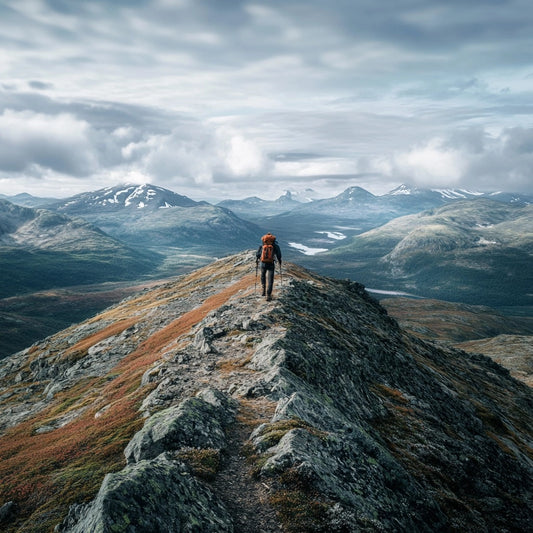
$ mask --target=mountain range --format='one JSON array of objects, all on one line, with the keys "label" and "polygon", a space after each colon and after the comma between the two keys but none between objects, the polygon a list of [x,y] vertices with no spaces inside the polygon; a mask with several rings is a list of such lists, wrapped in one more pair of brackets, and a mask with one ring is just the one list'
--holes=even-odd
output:
[{"label": "mountain range", "polygon": [[278,278],[272,303],[264,301],[255,290],[254,253],[248,252],[225,258],[174,280],[143,291],[0,362],[0,526],[5,533],[55,531],[69,533],[94,531],[183,532],[373,532],[385,531],[446,532],[528,531],[531,518],[533,396],[530,389],[489,358],[424,341],[402,329],[359,283],[323,277],[293,264],[286,264],[283,282]]},{"label": "mountain range", "polygon": [[53,204],[49,208],[60,213],[78,215],[99,227],[109,235],[137,248],[148,248],[166,255],[180,254],[175,249],[185,249],[187,253],[192,252],[211,256],[237,251],[256,244],[261,231],[257,226],[236,216],[229,210],[202,202],[197,202],[189,198],[156,186],[146,185],[123,185],[80,194]]},{"label": "mountain range", "polygon": [[274,200],[265,200],[256,196],[246,198],[242,200],[225,200],[218,203],[218,206],[229,209],[242,218],[253,220],[263,217],[281,214],[301,206],[302,202],[293,198],[293,194],[289,191]]},{"label": "mountain range", "polygon": [[324,261],[329,262],[326,270],[339,276],[346,275],[354,276],[367,285],[408,292],[439,299],[491,305],[533,306],[531,290],[533,283],[532,263],[533,247],[533,206],[498,202],[486,199],[456,202],[417,214],[397,218],[382,226],[356,236],[347,244],[339,247],[324,255]]},{"label": "mountain range", "polygon": [[2,282],[0,286],[0,297],[4,297],[52,287],[138,278],[152,269],[158,260],[156,254],[136,251],[107,235],[95,226],[80,218],[75,219],[47,210],[21,207],[4,200],[0,200],[0,268],[2,272]]},{"label": "mountain range", "polygon": [[0,200],[6,200],[17,205],[34,208],[37,207],[43,208],[49,205],[58,201],[58,200],[54,198],[50,198],[36,197],[27,193],[22,193],[14,195],[8,196],[9,195],[0,194]]},{"label": "mountain range", "polygon": [[[233,252],[257,247],[261,234],[269,230],[277,235],[285,259],[296,261],[319,272],[362,282],[373,290],[393,293],[400,292],[465,303],[490,305],[514,313],[531,313],[531,236],[532,232],[531,196],[506,193],[483,193],[459,190],[426,190],[403,186],[379,197],[358,187],[351,187],[335,197],[318,199],[313,191],[305,191],[303,195],[288,191],[275,200],[249,199],[222,202],[216,206],[194,200],[163,188],[147,184],[117,186],[80,194],[64,200],[42,199],[20,194],[10,200],[35,206],[44,201],[48,210],[36,209],[34,214],[5,202],[1,203],[3,231],[0,261],[3,272],[0,294],[17,300],[0,301],[0,319],[10,332],[9,341],[2,344],[0,358],[52,332],[49,318],[36,315],[46,300],[55,309],[53,324],[60,328],[69,325],[68,305],[72,305],[72,317],[80,320],[110,304],[107,287],[94,288],[94,283],[122,280],[134,286],[148,278],[159,279],[179,275]],[[34,296],[31,291],[44,291],[50,291]],[[90,288],[71,287],[82,284]],[[65,293],[57,289],[72,288]],[[24,217],[35,219],[31,224]]]},{"label": "mountain range", "polygon": [[284,237],[285,242],[290,244],[292,250],[299,250],[290,257],[295,259],[302,252],[310,255],[336,248],[344,240],[384,224],[398,217],[416,213],[460,201],[486,198],[503,203],[523,206],[533,203],[533,196],[526,194],[516,194],[500,192],[485,193],[454,189],[422,189],[402,185],[386,194],[377,196],[360,187],[350,187],[334,197],[296,203],[291,197],[283,196],[274,201],[266,201],[255,198],[250,198],[239,201],[226,201],[219,204],[227,206],[242,217],[252,221]]}]

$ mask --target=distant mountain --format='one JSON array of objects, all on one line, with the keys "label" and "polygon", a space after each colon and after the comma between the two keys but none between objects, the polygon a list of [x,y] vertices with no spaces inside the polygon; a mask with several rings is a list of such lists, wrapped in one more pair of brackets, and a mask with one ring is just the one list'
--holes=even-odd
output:
[{"label": "distant mountain", "polygon": [[471,191],[463,189],[423,189],[403,184],[379,198],[391,200],[394,197],[400,197],[405,204],[410,199],[421,206],[426,204],[425,208],[434,207],[455,201],[482,198],[486,198],[505,203],[511,203],[521,205],[525,205],[533,203],[533,195],[522,193],[496,192],[489,192]]},{"label": "distant mountain", "polygon": [[7,196],[0,193],[0,199],[3,199],[20,206],[27,207],[34,207],[32,208],[40,207],[44,208],[58,201],[58,199],[52,198],[48,198],[36,197],[31,195],[27,193],[22,193],[12,196]]},{"label": "distant mountain", "polygon": [[284,194],[290,193],[291,199],[301,203],[308,203],[322,198],[323,196],[316,191],[310,188],[306,188],[304,189],[292,189],[284,191]]},{"label": "distant mountain", "polygon": [[316,263],[333,275],[354,277],[373,287],[400,290],[446,300],[493,305],[531,305],[533,280],[533,205],[514,205],[481,198],[476,200],[463,200],[421,213],[398,218],[380,227],[354,237],[349,244],[341,246],[317,259]]},{"label": "distant mountain", "polygon": [[440,198],[444,200],[471,199],[477,197],[484,196],[486,193],[469,191],[462,189],[422,189],[405,184],[403,184],[384,195],[385,196],[416,196],[421,197],[423,196]]},{"label": "distant mountain", "polygon": [[206,205],[205,202],[197,202],[187,197],[163,188],[147,184],[140,185],[128,184],[123,184],[114,187],[110,187],[90,192],[85,192],[52,204],[51,208],[62,213],[79,215],[143,210],[150,211],[175,207],[190,207],[200,205]]},{"label": "distant mountain", "polygon": [[470,199],[487,198],[503,203],[523,206],[533,203],[533,197],[525,194],[497,193],[487,193],[468,191],[460,189],[421,189],[404,184],[386,194],[377,196],[360,187],[350,187],[335,197],[315,200],[307,203],[299,203],[291,209],[277,214],[267,215],[260,205],[249,205],[246,215],[248,219],[257,223],[284,237],[291,245],[292,249],[300,251],[289,253],[293,258],[302,254],[313,255],[318,252],[330,250],[352,237],[382,225],[396,218],[453,203]]},{"label": "distant mountain", "polygon": [[189,250],[215,255],[221,253],[245,249],[256,244],[261,232],[258,227],[237,217],[234,213],[221,207],[213,206],[205,202],[198,202],[163,188],[147,184],[143,185],[123,185],[80,194],[56,204],[51,207],[60,213],[75,213],[97,226],[110,235],[135,247],[148,247],[166,253],[168,247],[179,247]]},{"label": "distant mountain", "polygon": [[320,200],[316,200],[311,203],[297,206],[295,213],[302,214],[311,212],[328,216],[334,216],[345,220],[364,221],[373,224],[380,220],[388,219],[387,221],[402,215],[415,213],[457,201],[480,198],[488,198],[502,202],[523,205],[533,203],[533,197],[526,195],[522,195],[507,193],[485,193],[468,191],[460,189],[421,189],[406,185],[402,185],[386,194],[377,196],[360,187],[350,187],[337,196]]},{"label": "distant mountain", "polygon": [[290,211],[301,205],[301,202],[294,199],[291,192],[287,191],[281,196],[274,200],[265,200],[255,196],[246,198],[242,200],[224,200],[217,204],[217,206],[229,209],[239,216],[248,220],[255,220]]},{"label": "distant mountain", "polygon": [[126,279],[137,277],[152,269],[159,259],[155,254],[141,253],[132,250],[84,220],[73,218],[46,210],[21,207],[0,199],[0,270],[2,274],[0,289],[0,297],[8,296],[53,287]]}]

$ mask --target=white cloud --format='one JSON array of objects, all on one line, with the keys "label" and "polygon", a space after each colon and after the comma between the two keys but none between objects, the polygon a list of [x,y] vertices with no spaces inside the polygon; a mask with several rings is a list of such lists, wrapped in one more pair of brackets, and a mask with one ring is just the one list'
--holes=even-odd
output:
[{"label": "white cloud", "polygon": [[175,178],[184,183],[204,185],[212,183],[215,178],[221,181],[238,181],[243,178],[256,177],[268,171],[268,160],[257,143],[240,132],[232,128],[197,122],[188,122],[177,127],[168,135],[151,135],[142,140],[129,143],[122,148],[122,155],[129,165],[135,165],[154,179],[169,180]]},{"label": "white cloud", "polygon": [[459,150],[445,147],[442,139],[433,139],[423,146],[418,146],[407,152],[398,154],[393,157],[393,163],[392,167],[395,173],[401,176],[408,176],[416,183],[427,185],[439,185],[443,183],[454,185],[458,183],[464,175],[467,165],[463,155]]},{"label": "white cloud", "polygon": [[23,172],[36,166],[45,169],[49,169],[63,173],[77,175],[87,175],[98,169],[98,152],[92,143],[91,137],[92,133],[88,123],[68,114],[48,115],[26,111],[19,112],[6,109],[0,117],[0,169],[6,171]]},{"label": "white cloud", "polygon": [[253,140],[245,138],[243,135],[225,128],[221,128],[217,133],[217,140],[219,143],[219,155],[230,175],[237,177],[259,176],[261,172],[267,171],[267,161],[261,149]]},{"label": "white cloud", "polygon": [[[390,2],[386,10],[370,0],[332,3],[288,0],[282,4],[258,1],[198,2],[191,0],[149,0],[141,2],[54,2],[47,0],[6,0],[1,2],[0,63],[0,174],[19,180],[28,175],[64,185],[57,175],[84,191],[103,179],[116,180],[127,174],[168,186],[195,188],[199,195],[219,186],[224,195],[255,193],[269,186],[269,194],[305,182],[327,194],[357,183],[381,191],[388,183],[410,179],[422,186],[491,186],[531,190],[531,154],[529,150],[533,86],[531,53],[533,9],[523,0],[487,4],[442,2],[436,7],[424,0]],[[278,154],[306,154],[312,156],[279,160]]]},{"label": "white cloud", "polygon": [[321,158],[319,159],[313,159],[297,161],[277,161],[274,166],[274,175],[281,176],[288,176],[303,177],[343,175],[357,174],[359,170],[356,160],[345,159],[341,158]]},{"label": "white cloud", "polygon": [[462,187],[485,190],[527,191],[531,192],[531,170],[533,166],[533,128],[515,128],[505,129],[495,135],[491,135],[483,129],[476,128],[451,135],[447,138],[433,138],[422,144],[418,144],[402,152],[394,152],[387,156],[368,159],[363,167],[368,171],[374,171],[388,177],[410,182],[423,187]]}]

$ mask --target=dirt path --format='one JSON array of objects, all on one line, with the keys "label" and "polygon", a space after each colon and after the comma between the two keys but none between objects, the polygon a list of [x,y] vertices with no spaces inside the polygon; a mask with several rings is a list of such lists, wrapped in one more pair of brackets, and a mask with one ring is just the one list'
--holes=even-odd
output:
[{"label": "dirt path", "polygon": [[257,480],[251,476],[251,466],[247,460],[244,448],[252,430],[250,423],[251,418],[257,419],[267,417],[271,407],[262,402],[258,402],[254,405],[249,402],[242,402],[236,422],[227,429],[228,448],[222,459],[222,467],[212,485],[213,491],[224,504],[233,518],[236,533],[283,533],[275,512],[269,502],[269,488],[267,484]]}]

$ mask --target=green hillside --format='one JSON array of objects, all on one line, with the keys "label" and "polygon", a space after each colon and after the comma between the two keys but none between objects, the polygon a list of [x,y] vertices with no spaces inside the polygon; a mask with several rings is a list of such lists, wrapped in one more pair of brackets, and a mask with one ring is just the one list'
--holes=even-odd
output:
[{"label": "green hillside", "polygon": [[159,257],[155,254],[135,251],[107,235],[87,222],[44,210],[20,207],[5,201],[0,201],[0,269],[2,276],[0,287],[0,298],[49,288],[108,281],[134,279],[152,270],[159,263]]},{"label": "green hillside", "polygon": [[531,305],[533,280],[533,206],[515,206],[484,199],[459,202],[413,215],[398,218],[378,228],[352,238],[349,244],[337,248],[315,259],[315,264],[330,274],[356,279],[371,287],[394,291],[405,291],[425,296],[454,301],[498,306],[507,305]]}]

